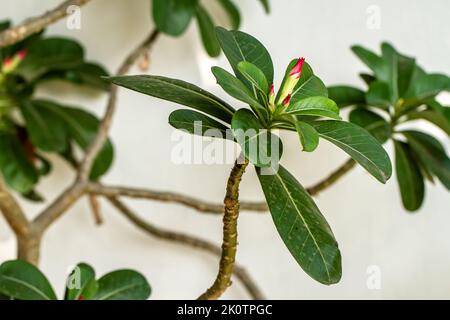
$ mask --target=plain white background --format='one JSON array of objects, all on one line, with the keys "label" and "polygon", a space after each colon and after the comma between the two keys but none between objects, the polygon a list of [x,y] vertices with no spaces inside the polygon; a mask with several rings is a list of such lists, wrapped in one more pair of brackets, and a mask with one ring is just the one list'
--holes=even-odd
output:
[{"label": "plain white background", "polygon": [[[343,277],[339,284],[329,287],[315,283],[298,266],[281,241],[268,214],[242,213],[239,223],[239,247],[238,260],[255,278],[268,298],[280,299],[417,298],[450,298],[450,222],[449,195],[443,187],[428,185],[425,206],[416,214],[408,214],[402,209],[395,178],[386,185],[380,184],[361,168],[357,168],[334,187],[319,196],[317,202],[333,229],[343,254]],[[243,30],[254,35],[264,43],[272,54],[278,79],[291,59],[304,55],[320,77],[328,84],[347,83],[363,87],[356,73],[366,70],[348,48],[353,44],[361,44],[376,50],[383,39],[390,41],[401,51],[415,56],[428,71],[450,72],[450,22],[448,15],[450,4],[447,0],[345,0],[275,0],[271,16],[265,15],[257,1],[242,1]],[[154,299],[193,299],[210,285],[216,275],[217,259],[189,248],[156,240],[138,230],[104,202],[102,207],[105,223],[100,227],[95,226],[87,202],[84,198],[49,230],[44,239],[41,265],[61,294],[68,268],[81,260],[95,265],[99,274],[118,268],[133,268],[145,273],[152,285]],[[115,165],[104,180],[109,183],[183,192],[206,200],[221,202],[230,165],[176,165],[171,162],[172,130],[167,123],[167,117],[177,106],[121,89],[118,111],[111,134],[116,147]],[[82,10],[82,30],[68,30],[64,21],[50,27],[46,33],[77,38],[85,45],[88,58],[101,62],[114,71],[128,51],[143,39],[152,28],[149,0],[94,0]],[[208,59],[201,48],[196,25],[192,24],[187,34],[178,39],[162,36],[152,52],[150,73],[179,78],[199,85],[221,96],[226,97],[215,84],[208,70],[213,65],[228,66],[224,57],[214,60]],[[221,237],[221,219],[178,206],[145,201],[127,201],[144,218],[159,225],[209,239],[219,244]],[[296,136],[285,135],[286,150],[283,163],[305,186],[318,181],[343,162],[347,155],[323,141],[315,154],[301,153]],[[83,107],[99,115],[103,113],[106,97],[90,91],[75,91],[69,86],[54,85],[38,93]],[[0,18],[12,18],[15,23],[55,6],[61,0],[2,0]],[[63,162],[55,158],[56,165],[54,173],[42,181],[39,189],[51,200],[72,181],[73,175]],[[13,235],[0,218],[0,261],[15,257],[15,245]],[[262,200],[262,193],[252,168],[245,177],[241,191],[242,200]],[[375,266],[381,273],[381,289],[372,291],[367,285],[369,266]],[[369,9],[380,10],[381,26],[375,30],[368,27]],[[239,299],[249,297],[237,281],[224,297]],[[43,206],[23,203],[31,219]],[[439,131],[433,131],[440,135],[448,148],[448,138]],[[142,73],[136,67],[132,73]],[[434,130],[425,124],[417,125]]]}]

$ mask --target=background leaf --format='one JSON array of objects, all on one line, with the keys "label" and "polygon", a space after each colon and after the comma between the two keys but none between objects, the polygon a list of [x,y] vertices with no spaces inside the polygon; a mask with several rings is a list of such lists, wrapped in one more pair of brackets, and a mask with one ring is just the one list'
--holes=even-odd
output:
[{"label": "background leaf", "polygon": [[365,99],[365,93],[361,90],[353,87],[347,86],[333,86],[328,88],[328,97],[332,100],[341,108],[352,106],[356,105],[365,104],[366,100]]},{"label": "background leaf", "polygon": [[205,136],[205,134],[214,132],[220,133],[222,138],[225,139],[227,138],[227,127],[215,120],[201,113],[195,111],[189,110],[176,110],[170,114],[169,118],[169,122],[171,126],[177,129],[189,132],[189,133],[194,134]]},{"label": "background leaf", "polygon": [[184,33],[193,17],[198,1],[196,0],[152,0],[152,6],[153,18],[158,29],[162,32],[172,36],[179,36]]},{"label": "background leaf", "polygon": [[241,20],[241,18],[239,10],[235,4],[232,0],[219,0],[219,2],[222,6],[230,18],[232,29],[237,30],[240,28]]},{"label": "background leaf", "polygon": [[151,290],[150,286],[145,277],[136,271],[128,270],[119,270],[107,274],[100,278],[98,281],[99,286],[98,291],[94,298],[96,300],[145,300],[150,296]]},{"label": "background leaf", "polygon": [[383,117],[372,111],[368,109],[362,108],[356,108],[350,112],[349,117],[349,121],[365,129],[370,133],[381,143],[386,142],[391,136],[391,128],[389,124]]},{"label": "background leaf", "polygon": [[216,57],[221,54],[221,49],[215,34],[215,26],[213,21],[211,17],[204,8],[200,4],[196,8],[196,15],[199,28],[203,44],[208,54],[212,57]]},{"label": "background leaf", "polygon": [[34,266],[26,262],[19,260],[9,261],[3,263],[0,267],[0,293],[18,300],[56,300],[56,296],[50,284],[45,276]]}]

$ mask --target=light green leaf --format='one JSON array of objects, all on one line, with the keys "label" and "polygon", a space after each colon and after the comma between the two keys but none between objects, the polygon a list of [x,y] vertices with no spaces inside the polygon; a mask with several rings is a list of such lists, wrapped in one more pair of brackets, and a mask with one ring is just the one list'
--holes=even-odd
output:
[{"label": "light green leaf", "polygon": [[66,285],[65,300],[91,300],[97,292],[98,288],[98,284],[95,278],[95,272],[93,268],[87,264],[83,263],[79,263],[71,273],[68,278]]},{"label": "light green leaf", "polygon": [[263,72],[257,67],[253,64],[245,61],[238,63],[238,69],[243,76],[258,90],[263,97],[267,98],[269,91],[269,85],[265,76]]},{"label": "light green leaf", "polygon": [[34,266],[26,262],[19,260],[9,261],[3,263],[0,267],[0,293],[9,297],[20,300],[55,300],[57,299],[53,289],[45,276]]},{"label": "light green leaf", "polygon": [[[326,87],[322,81],[316,76],[314,74],[312,69],[308,63],[305,63],[303,66],[301,78],[295,87],[291,99],[291,104],[294,104],[301,100],[306,98],[319,96],[324,97],[328,97],[328,92]],[[293,60],[286,70],[285,78],[286,78],[297,60]],[[279,97],[277,97],[278,102]]]},{"label": "light green leaf", "polygon": [[308,152],[312,152],[318,147],[319,143],[319,135],[316,130],[312,126],[305,122],[297,121],[296,122],[296,129],[300,139],[300,141],[303,147],[303,151]]},{"label": "light green leaf", "polygon": [[388,155],[379,142],[368,132],[364,129],[351,123],[340,121],[329,120],[325,121],[319,121],[311,123],[318,132],[321,137],[328,140],[346,152],[380,182],[385,183],[391,177],[392,171],[391,163]]},{"label": "light green leaf", "polygon": [[341,118],[339,115],[339,108],[334,101],[325,97],[311,97],[300,100],[295,103],[291,103],[285,111],[290,114],[297,115],[317,116],[330,118],[340,120]]},{"label": "light green leaf", "polygon": [[298,181],[285,169],[280,166],[279,170],[271,175],[264,175],[257,169],[257,173],[276,227],[283,241],[297,262],[307,274],[320,283],[329,285],[339,282],[342,274],[341,261],[341,255],[337,243],[330,227],[311,197]]},{"label": "light green leaf", "polygon": [[235,114],[232,121],[232,129],[234,136],[239,144],[241,145],[242,151],[246,158],[254,165],[260,167],[271,167],[277,164],[282,155],[283,150],[280,138],[264,128],[255,115],[249,109],[240,109]]},{"label": "light green leaf", "polygon": [[118,270],[105,275],[98,280],[99,287],[97,293],[93,299],[96,300],[146,300],[150,296],[151,290],[150,285],[142,274],[132,270]]},{"label": "light green leaf", "polygon": [[192,84],[179,80],[157,76],[144,75],[140,76],[135,76],[113,77],[107,79],[117,85],[154,97],[184,105],[205,113],[231,124],[231,119],[235,110],[225,102],[208,92]]}]

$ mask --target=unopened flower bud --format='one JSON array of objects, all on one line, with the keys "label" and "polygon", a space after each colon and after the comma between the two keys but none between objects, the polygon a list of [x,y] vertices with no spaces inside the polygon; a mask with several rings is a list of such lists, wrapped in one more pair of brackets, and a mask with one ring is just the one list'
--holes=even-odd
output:
[{"label": "unopened flower bud", "polygon": [[15,54],[13,57],[7,57],[3,62],[2,68],[2,72],[5,74],[10,73],[16,69],[19,65],[25,58],[27,54],[27,50],[23,49]]},{"label": "unopened flower bud", "polygon": [[284,107],[288,107],[291,101],[292,96],[290,93],[289,96],[288,94],[284,100],[283,100],[282,104]]},{"label": "unopened flower bud", "polygon": [[290,95],[292,96],[292,94],[295,88],[301,77],[303,67],[305,62],[305,58],[299,58],[296,62],[295,66],[293,67],[288,76],[281,91],[282,92],[279,99],[278,103],[280,103],[284,104],[284,100]]}]

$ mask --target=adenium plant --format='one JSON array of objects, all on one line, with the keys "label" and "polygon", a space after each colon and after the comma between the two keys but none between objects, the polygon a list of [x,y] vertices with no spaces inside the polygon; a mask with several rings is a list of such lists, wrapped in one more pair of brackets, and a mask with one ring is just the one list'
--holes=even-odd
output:
[{"label": "adenium plant", "polygon": [[[67,279],[63,300],[146,300],[150,296],[151,288],[149,284],[143,275],[135,271],[126,269],[122,270],[118,270],[108,273],[96,280],[95,270],[89,265],[85,263],[79,263],[69,275]],[[0,265],[0,300],[57,300],[57,296],[52,286],[46,277],[41,271],[31,264],[20,260],[7,261]]]},{"label": "adenium plant", "polygon": [[[212,128],[223,133],[222,137],[234,140],[240,145],[244,157],[235,163],[228,181],[225,202],[224,231],[224,248],[218,276],[212,287],[199,298],[217,298],[229,285],[229,271],[235,258],[237,243],[236,227],[239,210],[238,190],[240,181],[249,162],[254,165],[275,225],[283,241],[295,259],[306,273],[319,282],[327,285],[337,283],[341,277],[341,256],[337,242],[329,225],[310,195],[291,173],[278,163],[282,155],[282,140],[275,133],[276,129],[297,133],[304,151],[311,152],[315,150],[321,137],[341,148],[378,180],[384,184],[391,176],[391,165],[388,155],[377,140],[363,128],[349,122],[342,121],[336,103],[328,97],[327,88],[303,58],[294,60],[289,64],[277,94],[274,85],[274,68],[270,54],[260,42],[249,34],[237,31],[228,31],[220,27],[215,29],[218,41],[230,63],[234,74],[218,67],[213,67],[212,71],[219,85],[232,97],[247,104],[249,108],[236,110],[231,104],[192,84],[180,80],[150,75],[115,77],[108,78],[112,83],[144,94],[180,104],[192,108],[174,111],[169,118],[169,123],[175,128],[190,133],[203,135]],[[232,136],[226,134],[231,129]]]},{"label": "adenium plant", "polygon": [[410,129],[407,125],[413,121],[424,120],[441,129],[448,138],[450,134],[450,108],[443,106],[438,102],[437,97],[441,92],[450,91],[450,79],[446,74],[426,73],[422,67],[418,65],[415,59],[401,54],[389,43],[383,43],[381,47],[382,55],[378,55],[360,46],[353,46],[352,51],[372,70],[371,74],[360,74],[368,87],[366,91],[350,86],[333,86],[329,88],[330,97],[342,108],[350,107],[349,121],[365,128],[382,143],[392,141],[395,147],[395,159],[398,184],[405,209],[412,211],[416,211],[422,206],[425,195],[425,179],[433,183],[438,179],[446,189],[450,189],[450,161],[441,142],[424,130]]},{"label": "adenium plant", "polygon": [[[85,60],[83,47],[75,40],[58,37],[44,37],[40,32],[12,46],[0,49],[0,58],[2,62],[0,74],[0,170],[7,185],[30,200],[39,201],[43,198],[35,189],[41,177],[51,173],[51,162],[46,158],[49,153],[57,154],[74,166],[78,164],[74,152],[75,145],[83,149],[89,146],[97,131],[99,123],[97,117],[79,107],[67,106],[57,101],[35,98],[35,90],[43,86],[50,81],[61,81],[86,86],[98,91],[109,91],[110,85],[100,78],[109,74],[102,66]],[[95,161],[90,177],[95,180],[107,172],[113,161],[113,148],[109,140]],[[0,30],[9,27],[10,22],[1,22]]]}]

